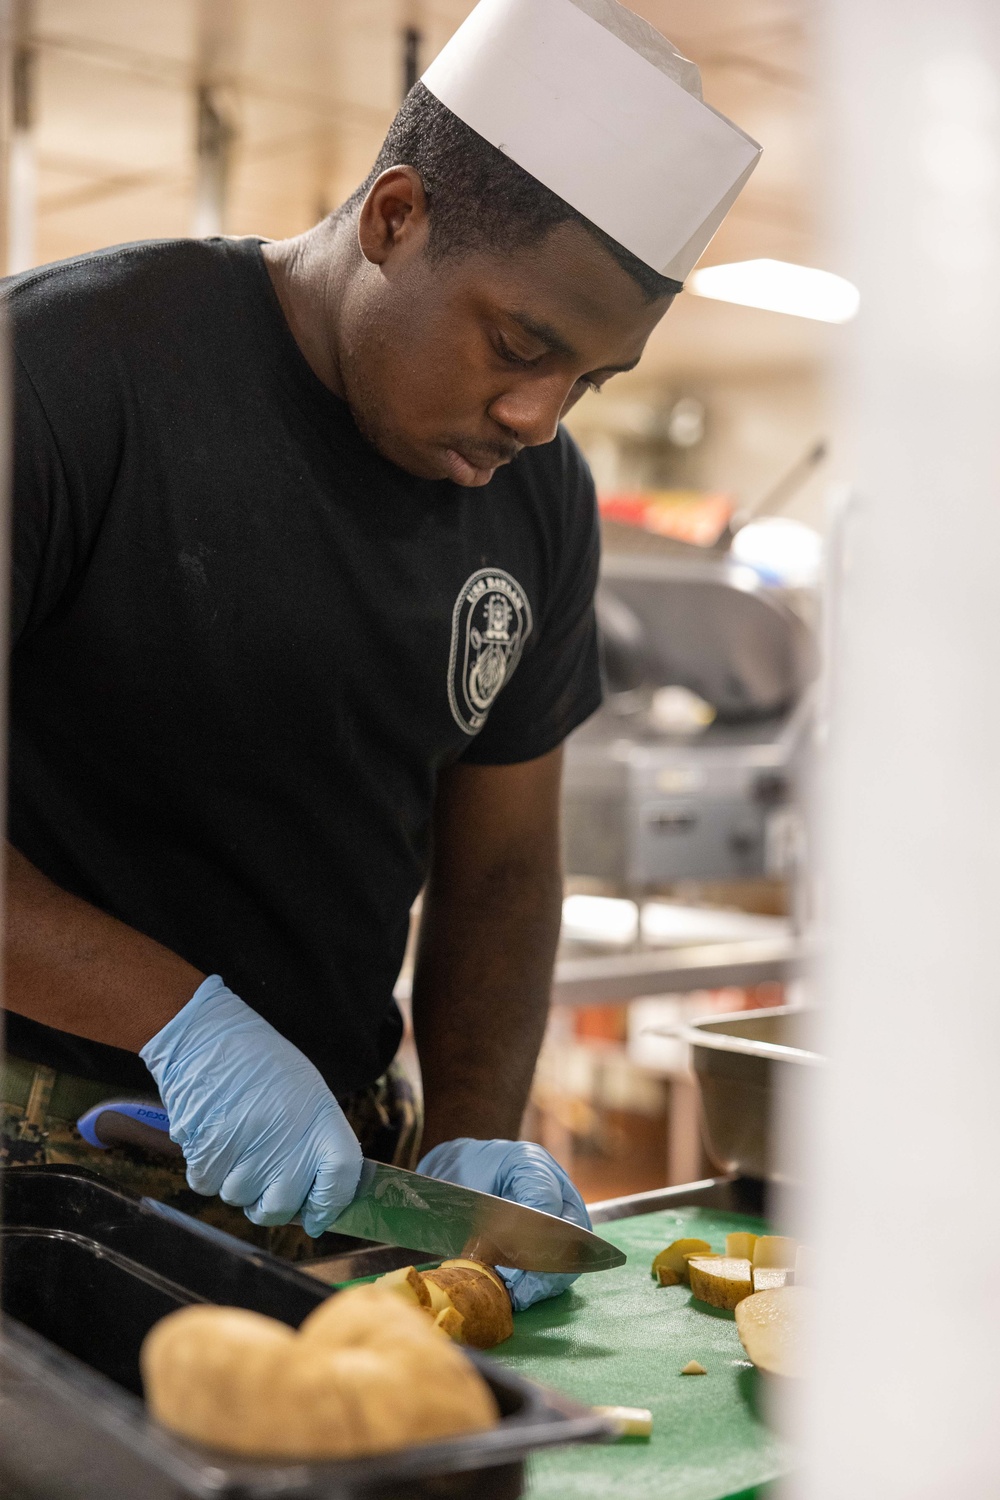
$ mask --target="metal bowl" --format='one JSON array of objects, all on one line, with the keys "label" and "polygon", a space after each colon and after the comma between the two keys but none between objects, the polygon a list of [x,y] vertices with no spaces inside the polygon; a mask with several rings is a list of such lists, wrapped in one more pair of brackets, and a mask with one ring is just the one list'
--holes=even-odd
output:
[{"label": "metal bowl", "polygon": [[794,1180],[797,1175],[779,1141],[777,1127],[781,1099],[788,1099],[824,1060],[812,1047],[817,1012],[810,1008],[780,1007],[691,1022],[678,1028],[677,1034],[690,1045],[693,1068],[701,1093],[703,1127],[707,1151],[724,1171],[767,1180]]}]

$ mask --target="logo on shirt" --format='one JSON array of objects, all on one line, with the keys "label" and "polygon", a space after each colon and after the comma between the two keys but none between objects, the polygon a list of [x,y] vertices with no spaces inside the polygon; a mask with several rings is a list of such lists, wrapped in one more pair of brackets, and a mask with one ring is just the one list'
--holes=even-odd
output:
[{"label": "logo on shirt", "polygon": [[484,725],[490,708],[504,685],[516,668],[524,643],[532,629],[531,609],[523,589],[511,575],[501,569],[483,568],[472,574],[459,593],[453,612],[448,688],[451,712],[458,725],[468,735],[475,735]]}]

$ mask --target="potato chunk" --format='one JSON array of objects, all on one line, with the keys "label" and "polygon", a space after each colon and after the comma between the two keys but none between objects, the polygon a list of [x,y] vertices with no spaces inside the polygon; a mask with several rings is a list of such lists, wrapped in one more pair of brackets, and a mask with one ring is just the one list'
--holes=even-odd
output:
[{"label": "potato chunk", "polygon": [[413,1266],[407,1266],[381,1276],[378,1281],[379,1285],[400,1295],[403,1300],[429,1311],[431,1307],[431,1297],[422,1276]]},{"label": "potato chunk", "polygon": [[746,1232],[735,1232],[727,1235],[725,1253],[727,1257],[753,1259],[754,1248],[758,1237]]},{"label": "potato chunk", "polygon": [[611,1420],[617,1428],[619,1437],[650,1437],[652,1433],[653,1418],[651,1410],[618,1406],[598,1406],[593,1409],[599,1414]]},{"label": "potato chunk", "polygon": [[751,1266],[749,1259],[719,1257],[715,1258],[692,1258],[689,1262],[690,1282],[693,1295],[700,1300],[720,1309],[732,1310],[745,1298],[753,1293]]},{"label": "potato chunk", "polygon": [[780,1236],[762,1236],[757,1239],[751,1259],[754,1267],[784,1269],[790,1271],[794,1269],[796,1253],[796,1241],[790,1237]]},{"label": "potato chunk", "polygon": [[780,1288],[790,1281],[792,1275],[786,1268],[766,1267],[754,1267],[752,1269],[753,1291],[758,1292]]},{"label": "potato chunk", "polygon": [[[675,1274],[679,1282],[689,1284],[686,1256],[711,1254],[711,1247],[708,1242],[695,1238],[683,1238],[675,1241],[665,1249],[659,1252],[653,1260],[651,1269],[654,1279],[658,1279],[661,1269],[669,1270]],[[675,1283],[660,1281],[661,1285]]]},{"label": "potato chunk", "polygon": [[809,1289],[794,1285],[787,1285],[781,1288],[756,1293],[740,1302],[736,1309],[737,1330],[746,1353],[755,1366],[769,1373],[786,1377],[797,1377],[803,1373],[803,1329],[812,1305],[812,1294]]}]

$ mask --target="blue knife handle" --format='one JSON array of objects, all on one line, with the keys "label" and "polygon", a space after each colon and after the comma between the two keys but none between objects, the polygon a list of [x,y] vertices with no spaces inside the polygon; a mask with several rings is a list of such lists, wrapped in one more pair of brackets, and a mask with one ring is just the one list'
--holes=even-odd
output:
[{"label": "blue knife handle", "polygon": [[156,1133],[146,1138],[151,1148],[166,1154],[174,1155],[179,1153],[179,1149],[169,1138],[169,1117],[162,1107],[147,1102],[107,1100],[95,1106],[78,1119],[77,1128],[87,1143],[99,1149],[107,1149],[116,1143],[113,1130],[108,1132],[110,1139],[103,1139],[99,1129],[101,1118],[107,1114],[122,1116],[139,1128],[134,1134],[130,1133],[131,1139],[143,1139],[148,1131]]}]

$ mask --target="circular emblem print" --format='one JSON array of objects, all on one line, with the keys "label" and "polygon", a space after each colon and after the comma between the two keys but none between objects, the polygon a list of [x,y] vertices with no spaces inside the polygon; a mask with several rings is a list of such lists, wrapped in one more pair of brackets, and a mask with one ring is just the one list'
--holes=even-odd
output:
[{"label": "circular emblem print", "polygon": [[532,628],[531,609],[523,589],[508,573],[499,569],[483,568],[472,574],[463,586],[454,607],[448,685],[450,707],[454,719],[466,734],[475,735],[483,726],[492,703],[515,669],[525,641]]}]

